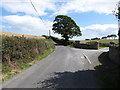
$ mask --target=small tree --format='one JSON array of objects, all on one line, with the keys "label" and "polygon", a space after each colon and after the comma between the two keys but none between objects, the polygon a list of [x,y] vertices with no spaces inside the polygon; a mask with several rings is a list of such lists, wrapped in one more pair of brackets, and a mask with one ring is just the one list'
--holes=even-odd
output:
[{"label": "small tree", "polygon": [[117,36],[118,35],[114,35],[114,40]]},{"label": "small tree", "polygon": [[70,39],[68,38],[73,38],[73,36],[81,36],[82,35],[80,29],[78,25],[77,27],[77,25],[74,20],[73,21],[70,17],[63,15],[58,15],[57,17],[56,15],[54,22],[52,30],[54,31],[54,33],[62,34],[61,35],[64,39],[65,37],[65,41],[68,41]]},{"label": "small tree", "polygon": [[117,36],[118,35],[112,34],[111,37],[115,39]]},{"label": "small tree", "polygon": [[111,35],[108,35],[107,38],[110,39]]},{"label": "small tree", "polygon": [[107,39],[107,37],[103,37],[100,39]]}]

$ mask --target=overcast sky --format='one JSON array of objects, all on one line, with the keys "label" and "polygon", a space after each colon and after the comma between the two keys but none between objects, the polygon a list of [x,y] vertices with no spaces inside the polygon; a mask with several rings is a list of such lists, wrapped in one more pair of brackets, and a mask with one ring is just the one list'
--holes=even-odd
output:
[{"label": "overcast sky", "polygon": [[[60,15],[66,15],[72,18],[77,24],[80,28],[82,32],[82,36],[72,38],[75,40],[82,40],[88,38],[100,37],[105,36],[109,34],[117,34],[118,30],[117,20],[115,16],[114,16],[112,12],[117,7],[116,3],[117,4],[119,0],[31,0],[36,8],[39,14],[39,15],[36,13],[30,2],[30,0],[2,0],[2,3],[0,3],[0,9],[2,9],[2,12],[0,12],[0,18],[1,16],[0,25],[0,31],[13,32],[11,33],[25,34],[41,36],[42,35],[48,35],[48,31],[51,30],[52,35],[56,37],[60,37],[60,35],[54,34],[52,31],[52,26],[55,16]],[[41,16],[42,20],[40,18]]]}]

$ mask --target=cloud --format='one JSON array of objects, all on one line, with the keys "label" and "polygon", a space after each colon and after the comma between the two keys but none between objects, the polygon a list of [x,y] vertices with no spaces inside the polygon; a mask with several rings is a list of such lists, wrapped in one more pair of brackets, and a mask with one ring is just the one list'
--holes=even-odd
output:
[{"label": "cloud", "polygon": [[[114,9],[115,9],[116,5],[117,4],[119,0],[31,0],[35,6],[38,11],[41,17],[42,16],[46,15],[49,13],[46,11],[52,11],[52,14],[49,16],[52,16],[60,14],[67,14],[76,12],[79,13],[84,12],[88,12],[92,11],[94,12],[107,14],[111,14]],[[2,0],[2,4],[1,4],[3,8],[12,13],[22,12],[29,15],[37,15],[35,11],[30,3],[30,0]]]},{"label": "cloud", "polygon": [[86,27],[81,27],[81,30],[83,35],[82,36],[78,38],[74,38],[75,39],[79,39],[80,38],[81,39],[85,39],[89,38],[89,39],[97,37],[101,37],[106,36],[112,34],[116,34],[117,36],[118,30],[118,25],[116,24],[102,24],[104,25],[100,24],[93,24],[95,25],[84,26]]},{"label": "cloud", "polygon": [[87,30],[96,32],[100,34],[101,35],[111,34],[109,33],[113,34],[111,33],[117,33],[118,28],[117,30],[118,26],[117,24],[102,24],[104,25],[100,24],[95,24],[93,25],[87,26],[83,28],[83,30]]},{"label": "cloud", "polygon": [[66,14],[75,12],[79,13],[84,12],[88,12],[93,11],[94,12],[107,14],[111,14],[114,9],[115,9],[116,5],[117,4],[119,0],[73,0],[71,1],[70,1],[62,5],[57,12],[53,13],[56,15],[57,14]]},{"label": "cloud", "polygon": [[41,35],[46,34],[44,35],[48,34],[48,30],[51,29],[53,23],[52,22],[47,20],[43,20],[43,22],[37,17],[27,16],[29,15],[21,16],[15,15],[11,15],[9,16],[5,16],[3,17],[3,21],[8,23],[12,25],[13,29],[14,27],[15,29],[20,31],[26,34],[39,35]]},{"label": "cloud", "polygon": [[[37,14],[32,6],[30,2],[30,0],[2,0],[2,5],[1,3],[2,6],[0,7],[2,7],[8,11],[12,13],[22,12],[26,14],[34,15],[38,15]],[[54,11],[56,7],[55,6],[54,2],[51,0],[43,0],[45,1],[41,0],[31,0],[38,11],[40,16],[44,15],[48,15],[47,14],[46,10],[50,10]]]}]

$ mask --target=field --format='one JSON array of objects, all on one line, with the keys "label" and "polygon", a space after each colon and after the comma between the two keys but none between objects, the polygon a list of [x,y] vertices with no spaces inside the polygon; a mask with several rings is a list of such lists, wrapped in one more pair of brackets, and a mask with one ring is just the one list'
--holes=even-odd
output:
[{"label": "field", "polygon": [[84,40],[79,42],[81,43],[85,43],[90,42],[99,41],[99,43],[105,43],[116,42],[114,43],[118,44],[118,39],[113,40],[115,39],[107,39],[105,40]]},{"label": "field", "polygon": [[0,35],[13,36],[23,36],[27,38],[31,38],[40,39],[45,39],[45,37],[39,36],[27,35],[23,34],[19,34],[7,32],[0,31]]}]

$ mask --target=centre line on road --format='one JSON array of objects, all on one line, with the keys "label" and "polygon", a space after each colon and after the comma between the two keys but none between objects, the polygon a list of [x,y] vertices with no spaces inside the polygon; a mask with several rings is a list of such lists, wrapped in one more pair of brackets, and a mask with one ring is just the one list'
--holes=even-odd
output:
[{"label": "centre line on road", "polygon": [[91,62],[87,56],[83,53],[84,57],[87,59],[90,64],[91,64]]}]

